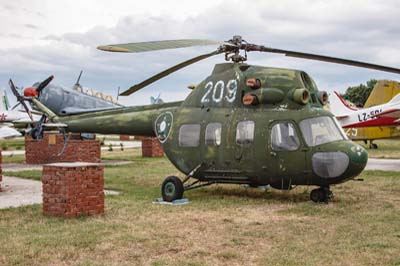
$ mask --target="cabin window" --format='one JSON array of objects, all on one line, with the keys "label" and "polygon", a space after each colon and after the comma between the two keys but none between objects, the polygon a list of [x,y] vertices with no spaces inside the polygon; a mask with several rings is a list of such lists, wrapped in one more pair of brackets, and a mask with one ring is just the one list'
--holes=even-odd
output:
[{"label": "cabin window", "polygon": [[271,136],[271,145],[273,150],[280,151],[291,151],[296,150],[300,147],[300,142],[295,128],[292,122],[282,122],[277,124],[276,124],[272,127]]},{"label": "cabin window", "polygon": [[254,121],[242,121],[237,124],[236,137],[236,143],[240,145],[248,145],[252,143],[253,143],[254,137],[254,131],[255,125]]},{"label": "cabin window", "polygon": [[199,146],[200,134],[200,125],[198,124],[187,124],[181,126],[179,132],[179,146],[184,147],[195,147]]},{"label": "cabin window", "polygon": [[211,123],[207,125],[205,133],[205,144],[209,146],[220,146],[221,142],[221,127],[222,129],[221,123]]}]

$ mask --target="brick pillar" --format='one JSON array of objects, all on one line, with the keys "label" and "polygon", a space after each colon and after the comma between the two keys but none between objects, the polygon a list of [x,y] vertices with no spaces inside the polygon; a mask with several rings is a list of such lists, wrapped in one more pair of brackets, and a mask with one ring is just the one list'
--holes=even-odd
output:
[{"label": "brick pillar", "polygon": [[145,138],[147,137],[143,136],[134,136],[134,140],[141,141]]},{"label": "brick pillar", "polygon": [[2,174],[2,150],[0,150],[0,190],[1,192],[1,188]]},{"label": "brick pillar", "polygon": [[64,144],[64,138],[63,134],[57,133],[44,133],[43,139],[39,140],[36,140],[27,135],[25,137],[25,155],[27,164],[41,164],[57,162],[75,162],[79,161],[84,162],[92,162],[97,163],[101,161],[100,156],[101,149],[99,140],[81,140],[79,134],[73,134],[69,137],[66,148],[63,153],[64,154],[59,155],[63,148]]},{"label": "brick pillar", "polygon": [[143,137],[142,140],[142,156],[145,157],[162,157],[164,154],[164,152],[157,138],[149,137]]},{"label": "brick pillar", "polygon": [[120,135],[120,140],[123,141],[129,141],[130,140],[130,136],[128,135]]},{"label": "brick pillar", "polygon": [[43,212],[45,215],[58,216],[68,218],[72,218],[80,216],[96,215],[104,213],[104,166],[94,163],[76,162],[74,163],[56,163],[44,165],[42,175],[43,199]]}]

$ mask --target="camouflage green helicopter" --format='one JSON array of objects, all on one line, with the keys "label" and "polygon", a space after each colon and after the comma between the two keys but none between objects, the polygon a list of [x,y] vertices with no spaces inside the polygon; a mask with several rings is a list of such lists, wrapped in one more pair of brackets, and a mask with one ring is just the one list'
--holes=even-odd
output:
[{"label": "camouflage green helicopter", "polygon": [[246,64],[247,52],[255,51],[285,54],[289,56],[368,68],[396,73],[400,74],[400,69],[338,58],[271,48],[246,42],[239,36],[235,36],[230,40],[222,43],[208,40],[181,40],[135,43],[103,46],[97,47],[102,50],[117,52],[140,52],[203,45],[219,44],[218,50],[198,56],[172,67],[132,87],[120,95],[128,95],[186,66],[215,55],[224,54],[226,60],[232,62],[216,64],[210,76],[195,86],[189,86],[192,91],[184,101],[145,106],[116,108],[112,110],[85,112],[71,115],[57,116],[34,97],[30,99],[45,113],[51,121],[71,132],[78,132],[156,136],[161,144],[168,159],[187,177],[182,180],[175,176],[168,176],[162,184],[162,196],[165,201],[172,201],[182,198],[184,191],[217,183],[232,184],[244,184],[254,187],[269,185],[275,189],[289,190],[298,185],[319,186],[310,192],[310,199],[315,202],[327,202],[333,197],[330,186],[353,179],[362,172],[367,163],[368,155],[362,147],[348,139],[333,115],[321,107],[328,101],[327,92],[319,91],[312,78],[304,71],[257,66]]}]

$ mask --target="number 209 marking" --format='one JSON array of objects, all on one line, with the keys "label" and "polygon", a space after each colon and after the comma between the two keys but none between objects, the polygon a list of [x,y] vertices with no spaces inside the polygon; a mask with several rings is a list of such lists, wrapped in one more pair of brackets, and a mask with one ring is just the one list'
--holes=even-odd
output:
[{"label": "number 209 marking", "polygon": [[201,103],[207,103],[211,100],[216,103],[220,103],[222,100],[226,100],[227,102],[232,103],[236,99],[237,87],[237,80],[232,79],[234,80],[229,80],[225,87],[225,85],[224,81],[220,80],[215,83],[215,84],[211,81],[208,82],[205,86],[206,92],[201,99]]}]

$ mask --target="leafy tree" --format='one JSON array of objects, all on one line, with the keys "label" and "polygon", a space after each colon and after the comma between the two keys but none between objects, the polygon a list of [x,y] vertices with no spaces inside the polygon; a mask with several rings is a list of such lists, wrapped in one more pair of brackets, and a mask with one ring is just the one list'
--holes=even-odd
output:
[{"label": "leafy tree", "polygon": [[358,107],[363,107],[371,92],[378,80],[372,79],[368,81],[367,81],[366,85],[362,84],[358,86],[349,87],[346,91],[346,93],[342,95],[343,98],[350,101],[356,105]]}]

